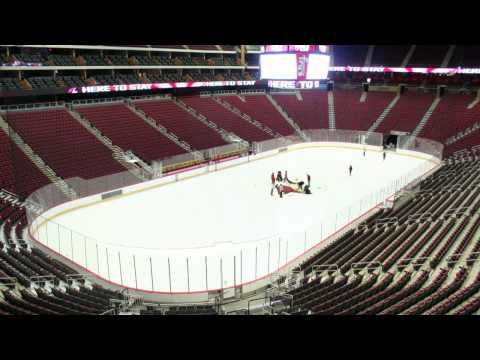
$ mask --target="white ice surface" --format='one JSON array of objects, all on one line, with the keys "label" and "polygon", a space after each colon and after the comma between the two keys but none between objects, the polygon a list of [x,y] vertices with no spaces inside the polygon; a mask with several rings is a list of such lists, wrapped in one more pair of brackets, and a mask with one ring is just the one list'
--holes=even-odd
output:
[{"label": "white ice surface", "polygon": [[[381,195],[379,191],[424,163],[432,168],[436,165],[423,159],[390,153],[384,161],[381,152],[368,151],[364,158],[362,150],[339,148],[308,148],[284,153],[267,158],[159,187],[75,210],[56,218],[54,222],[99,241],[100,257],[110,248],[110,254],[122,249],[120,255],[109,254],[109,264],[101,260],[96,261],[93,248],[87,249],[89,268],[105,277],[130,286],[148,289],[162,290],[169,291],[168,268],[164,261],[151,265],[145,260],[132,260],[132,254],[138,254],[139,258],[155,249],[158,256],[171,257],[171,263],[178,261],[178,271],[173,264],[170,276],[176,283],[171,291],[204,290],[206,274],[194,270],[204,266],[204,256],[209,256],[209,277],[214,277],[207,285],[212,289],[218,277],[219,257],[231,250],[231,242],[243,245],[241,277],[243,282],[269,273],[281,263],[285,263],[293,253],[298,254],[304,250],[303,236],[292,237],[288,234],[299,234],[321,223],[333,230],[374,206]],[[289,179],[306,180],[306,174],[310,173],[312,195],[294,194],[281,198],[270,195],[271,185],[270,174],[280,170],[283,174],[287,169]],[[256,256],[252,247],[261,239],[276,239],[280,237],[293,239],[286,247],[278,245],[275,255],[270,254],[268,265],[261,261],[266,258],[266,247],[258,248]],[[175,271],[184,272],[186,256],[192,256],[189,265],[189,276],[184,282],[185,276],[175,276]],[[83,258],[82,244],[79,235],[73,253],[78,258]],[[224,268],[223,279],[233,276],[233,264],[231,274]],[[129,269],[134,267],[137,274],[137,284]],[[116,263],[122,263],[121,270],[113,270]],[[354,169],[351,177],[347,172],[351,164]],[[224,280],[224,284],[232,285],[232,281]],[[315,244],[309,239],[309,246]],[[153,282],[151,272],[155,273]],[[62,247],[71,247],[66,243]]]}]

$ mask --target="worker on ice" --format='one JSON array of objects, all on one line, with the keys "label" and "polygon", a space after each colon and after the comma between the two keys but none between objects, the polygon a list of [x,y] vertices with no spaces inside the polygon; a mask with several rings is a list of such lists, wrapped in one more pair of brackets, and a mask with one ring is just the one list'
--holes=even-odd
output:
[{"label": "worker on ice", "polygon": [[281,182],[283,181],[281,171],[278,171],[277,176],[276,178],[277,182]]},{"label": "worker on ice", "polygon": [[271,177],[272,186],[271,191],[271,196],[273,196],[273,192],[275,188],[275,177],[274,172],[272,172]]}]

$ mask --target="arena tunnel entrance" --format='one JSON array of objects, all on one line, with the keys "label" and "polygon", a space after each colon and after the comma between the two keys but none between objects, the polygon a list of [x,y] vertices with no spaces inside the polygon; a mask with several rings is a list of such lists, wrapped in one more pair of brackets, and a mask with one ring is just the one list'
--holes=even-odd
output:
[{"label": "arena tunnel entrance", "polygon": [[391,134],[387,134],[389,135],[385,135],[383,141],[383,146],[384,150],[389,150],[394,151],[397,149],[398,141],[399,136],[397,135]]},{"label": "arena tunnel entrance", "polygon": [[384,150],[396,151],[398,148],[402,148],[402,144],[406,143],[410,137],[410,133],[402,131],[396,131],[392,130],[389,134],[385,134],[383,138],[383,146]]}]

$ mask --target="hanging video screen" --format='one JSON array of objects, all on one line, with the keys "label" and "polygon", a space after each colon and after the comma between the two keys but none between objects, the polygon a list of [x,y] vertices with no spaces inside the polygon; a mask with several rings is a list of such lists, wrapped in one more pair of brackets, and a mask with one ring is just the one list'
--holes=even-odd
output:
[{"label": "hanging video screen", "polygon": [[260,54],[260,67],[261,79],[284,80],[297,80],[297,59],[296,54]]}]

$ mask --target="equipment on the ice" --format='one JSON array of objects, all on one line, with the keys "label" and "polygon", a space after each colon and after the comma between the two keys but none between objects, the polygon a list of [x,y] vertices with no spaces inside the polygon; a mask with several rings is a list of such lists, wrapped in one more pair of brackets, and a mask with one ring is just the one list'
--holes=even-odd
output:
[{"label": "equipment on the ice", "polygon": [[285,175],[282,180],[282,175],[280,171],[278,171],[275,184],[272,173],[272,189],[271,194],[273,194],[273,189],[275,188],[279,194],[280,198],[283,198],[283,194],[295,193],[306,194],[312,194],[310,188],[310,175],[307,174],[307,180],[308,184],[305,184],[305,181],[299,181],[296,177],[293,181],[288,178],[287,171],[285,171]]},{"label": "equipment on the ice", "polygon": [[276,185],[276,187],[277,191],[281,198],[283,197],[283,194],[295,193],[306,194],[311,194],[310,187],[307,185],[304,186],[304,182],[302,181],[298,183],[281,183]]}]

